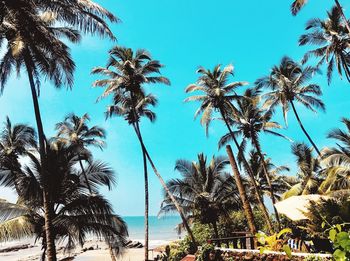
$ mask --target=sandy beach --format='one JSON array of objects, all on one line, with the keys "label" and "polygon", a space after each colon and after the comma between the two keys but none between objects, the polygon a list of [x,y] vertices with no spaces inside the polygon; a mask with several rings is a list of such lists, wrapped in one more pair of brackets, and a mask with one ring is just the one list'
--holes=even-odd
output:
[{"label": "sandy beach", "polygon": [[[103,242],[97,241],[89,241],[84,245],[84,249],[81,248],[77,248],[76,250],[71,253],[65,253],[58,247],[57,255],[59,260],[63,260],[68,261],[68,260],[83,261],[110,261],[111,259],[108,248]],[[40,260],[41,254],[41,247],[38,245],[30,245],[28,248],[10,252],[0,253],[0,261],[35,261]],[[136,249],[125,249],[122,255],[117,257],[117,260],[124,261],[138,261],[143,260],[144,254],[144,248],[138,248]],[[152,259],[157,256],[158,252],[150,250],[150,258]],[[89,250],[83,251],[85,249],[89,249],[93,247],[93,250]]]}]

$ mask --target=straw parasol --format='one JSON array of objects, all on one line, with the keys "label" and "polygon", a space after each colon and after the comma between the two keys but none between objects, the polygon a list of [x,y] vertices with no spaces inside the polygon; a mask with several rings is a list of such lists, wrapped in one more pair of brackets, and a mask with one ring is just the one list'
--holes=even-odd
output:
[{"label": "straw parasol", "polygon": [[310,201],[316,201],[316,202],[322,199],[326,199],[330,197],[322,195],[314,194],[309,194],[311,195],[307,195],[293,196],[286,199],[277,203],[274,205],[279,213],[286,215],[288,218],[294,221],[308,219],[305,215],[304,213],[308,212],[308,207],[310,203]]}]

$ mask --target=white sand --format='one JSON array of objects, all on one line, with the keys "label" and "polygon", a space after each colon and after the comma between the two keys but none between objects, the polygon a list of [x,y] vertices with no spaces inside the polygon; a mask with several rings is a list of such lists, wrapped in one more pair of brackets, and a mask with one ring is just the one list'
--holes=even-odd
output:
[{"label": "white sand", "polygon": [[[89,250],[84,252],[79,247],[75,252],[71,253],[64,253],[59,250],[57,256],[59,260],[66,257],[73,257],[75,256],[74,260],[81,261],[110,261],[111,259],[108,248],[106,246],[103,242],[92,241],[85,243],[84,248],[94,247],[94,250]],[[40,260],[41,254],[41,247],[37,245],[37,246],[31,248],[5,253],[0,253],[0,261],[34,261]],[[138,249],[126,249],[121,257],[117,257],[117,260],[124,261],[139,261],[143,260],[144,254],[144,248]],[[152,259],[159,253],[150,251],[149,258]],[[96,249],[98,245],[98,249]]]},{"label": "white sand", "polygon": [[[81,254],[77,256],[74,260],[77,261],[110,261],[111,259],[108,250],[91,250],[93,251],[88,251]],[[129,249],[125,251],[125,252],[122,256],[117,258],[117,260],[124,261],[142,261],[144,257],[144,249]],[[158,253],[150,253],[149,258],[153,259],[157,254]]]}]

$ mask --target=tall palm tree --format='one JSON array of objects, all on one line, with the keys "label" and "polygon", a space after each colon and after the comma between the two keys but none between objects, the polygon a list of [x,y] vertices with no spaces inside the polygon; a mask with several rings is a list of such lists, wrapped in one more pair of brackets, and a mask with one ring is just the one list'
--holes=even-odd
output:
[{"label": "tall palm tree", "polygon": [[320,190],[324,193],[332,193],[335,191],[344,191],[350,189],[350,184],[349,180],[350,172],[349,166],[350,160],[350,120],[346,118],[343,118],[342,121],[346,127],[345,131],[341,129],[334,129],[326,136],[337,141],[337,147],[325,148],[323,151],[322,164],[323,162],[326,166],[321,174],[325,177],[325,179],[320,186]]},{"label": "tall palm tree", "polygon": [[312,155],[312,149],[303,143],[294,143],[292,146],[292,153],[295,155],[298,168],[298,174],[297,172],[298,179],[298,183],[293,186],[288,191],[284,193],[283,198],[285,199],[291,196],[299,195],[312,194],[319,192],[319,187],[322,181],[320,174],[321,169],[320,160]]},{"label": "tall palm tree", "polygon": [[[27,21],[21,23],[16,20],[12,21],[12,17],[20,16],[22,10],[20,8],[18,12],[13,12],[10,17],[5,17],[4,23],[8,23],[11,28],[6,32],[7,44],[5,54],[2,56],[0,64],[0,90],[2,91],[8,78],[9,78],[12,70],[15,69],[19,72],[20,68],[24,67],[27,72],[30,85],[34,108],[37,125],[40,148],[40,153],[44,166],[43,172],[45,169],[45,153],[46,148],[44,131],[39,108],[38,97],[40,74],[44,75],[53,81],[54,85],[58,87],[64,83],[72,86],[72,79],[74,67],[74,63],[70,56],[68,47],[61,41],[57,37],[57,35],[66,35],[71,40],[77,42],[79,39],[79,34],[69,28],[57,29],[51,26],[51,22],[37,13],[31,15],[32,20]],[[56,261],[56,254],[54,238],[52,235],[52,214],[53,210],[48,189],[44,188],[43,192],[44,196],[45,221],[47,232],[48,257],[49,261]]]},{"label": "tall palm tree", "polygon": [[90,154],[87,148],[89,146],[94,146],[103,149],[106,143],[102,140],[106,137],[104,129],[97,126],[90,127],[86,124],[90,119],[89,114],[84,114],[81,118],[73,113],[67,115],[63,121],[56,124],[57,136],[57,141],[63,142],[72,146],[76,149],[79,160],[80,167],[85,178],[86,184],[89,190],[90,194],[92,194],[92,191],[85,172],[83,164],[83,160],[82,156]]},{"label": "tall palm tree", "polygon": [[[294,0],[292,3],[291,7],[291,11],[294,16],[298,14],[300,10],[304,7],[307,2],[307,0]],[[344,23],[347,29],[348,33],[350,33],[350,26],[349,22],[344,13],[343,9],[338,0],[334,0],[335,3],[337,8],[338,8],[341,15]]]},{"label": "tall palm tree", "polygon": [[314,73],[315,69],[309,66],[303,67],[288,57],[283,57],[281,61],[280,65],[273,67],[270,74],[257,80],[255,84],[259,88],[264,87],[272,90],[262,96],[266,99],[263,106],[273,109],[278,105],[282,106],[283,116],[287,124],[287,114],[290,108],[291,107],[298,122],[303,132],[318,154],[321,155],[320,151],[305,129],[297,112],[294,102],[296,101],[305,106],[306,108],[316,112],[317,109],[325,110],[325,106],[321,99],[317,97],[322,95],[321,87],[316,84],[307,84],[307,83]]},{"label": "tall palm tree", "polygon": [[[182,159],[176,161],[175,168],[183,177],[179,179],[173,179],[167,182],[167,185],[174,196],[187,214],[203,224],[208,224],[212,225],[216,239],[219,237],[217,224],[220,216],[228,216],[231,210],[236,210],[241,208],[241,204],[234,181],[231,176],[225,172],[225,167],[230,163],[226,157],[213,157],[208,163],[206,155],[199,154],[197,163]],[[160,213],[166,213],[177,209],[167,194],[162,204]]]},{"label": "tall palm tree", "polygon": [[[115,93],[113,98],[114,104],[108,107],[106,113],[106,117],[109,118],[114,116],[118,116],[122,117],[132,126],[137,133],[136,124],[140,122],[141,118],[144,117],[148,119],[153,123],[156,119],[156,114],[148,107],[157,105],[157,99],[152,95],[148,95],[144,97],[139,94],[136,98],[136,105],[134,110],[132,105],[133,105],[134,100],[132,100],[130,96],[126,95],[119,96],[121,95],[119,93]],[[145,260],[148,260],[149,232],[149,199],[148,176],[147,157],[145,153],[142,153],[143,157],[144,178],[145,186]]]},{"label": "tall palm tree", "polygon": [[[66,250],[72,249],[77,244],[83,245],[88,235],[93,234],[105,239],[109,245],[118,246],[117,251],[121,247],[127,235],[126,225],[121,218],[114,214],[110,203],[96,191],[98,187],[105,186],[110,189],[115,183],[113,170],[105,163],[98,161],[92,161],[85,172],[94,190],[95,195],[88,195],[84,175],[77,166],[79,159],[74,149],[56,141],[52,144],[48,144],[47,151],[47,170],[50,174],[45,181],[49,187],[54,208],[53,217],[53,235],[56,240],[67,240]],[[45,221],[42,215],[43,199],[43,188],[42,163],[35,152],[27,152],[29,163],[21,166],[20,170],[14,169],[17,173],[15,182],[19,188],[17,207],[20,211],[20,215],[15,216],[16,207],[0,203],[1,214],[0,233],[0,240],[6,240],[33,235],[42,241],[44,252],[42,256],[44,260],[47,247],[44,226]]]},{"label": "tall palm tree", "polygon": [[[257,89],[247,89],[244,94],[244,98],[237,101],[237,105],[235,112],[230,116],[232,121],[236,127],[235,135],[243,137],[243,141],[250,140],[252,145],[256,150],[261,160],[262,168],[270,191],[270,195],[273,205],[276,203],[276,199],[265,158],[264,154],[263,154],[259,137],[261,132],[277,136],[287,138],[273,130],[282,128],[277,122],[271,121],[273,114],[273,110],[266,110],[259,107],[260,97],[260,91]],[[233,139],[229,132],[219,142],[219,147]],[[275,207],[274,208],[275,214],[278,225],[280,228],[280,222],[279,215]]]},{"label": "tall palm tree", "polygon": [[[102,98],[113,94],[113,105],[117,105],[124,102],[124,104],[130,107],[130,115],[133,122],[132,124],[141,146],[142,152],[145,158],[147,158],[154,172],[160,181],[160,183],[173,201],[181,217],[185,227],[192,241],[195,242],[195,239],[189,226],[185,216],[180,206],[170,192],[152,160],[144,143],[140,128],[138,107],[140,103],[140,99],[147,97],[143,88],[144,84],[150,84],[161,83],[169,85],[171,83],[167,78],[156,74],[160,74],[160,70],[163,66],[159,61],[153,60],[148,52],[144,50],[138,50],[134,53],[133,49],[117,46],[110,51],[110,57],[108,62],[106,68],[100,67],[94,68],[92,72],[94,74],[101,74],[107,77],[106,79],[98,80],[94,82],[94,86],[106,87],[101,97]],[[144,159],[145,180],[146,182],[146,174],[145,161]],[[148,253],[145,252],[145,258],[148,259]],[[128,122],[130,123],[129,118],[127,118]]]},{"label": "tall palm tree", "polygon": [[[20,0],[12,1],[6,0],[1,2],[1,6],[2,12],[0,28],[0,44],[5,38],[7,42],[6,50],[0,61],[0,92],[2,92],[6,83],[13,69],[19,73],[22,66],[26,69],[29,81],[37,126],[40,149],[40,153],[43,164],[43,172],[45,172],[45,152],[46,144],[42,121],[39,107],[38,98],[40,87],[40,76],[50,79],[57,88],[64,84],[71,87],[73,83],[73,77],[74,63],[70,57],[69,48],[58,37],[65,37],[72,42],[78,42],[80,38],[79,32],[69,27],[55,27],[55,22],[65,25],[73,26],[86,33],[95,33],[113,38],[108,26],[104,20],[105,17],[115,22],[116,18],[106,10],[91,1],[81,1],[77,0],[67,1],[56,1]],[[52,228],[51,215],[52,209],[49,192],[44,188],[43,192],[44,196],[45,222],[47,235],[48,255],[48,261],[56,261],[56,255],[54,238],[51,234]]]},{"label": "tall palm tree", "polygon": [[202,115],[200,123],[205,126],[206,132],[208,134],[208,129],[211,122],[214,117],[213,113],[218,113],[223,120],[238,151],[238,158],[242,158],[243,165],[253,183],[257,199],[271,233],[273,232],[272,224],[265,205],[264,205],[261,194],[257,188],[253,173],[241,150],[240,145],[236,138],[236,136],[230,125],[230,117],[237,110],[232,103],[242,97],[236,94],[236,89],[241,86],[247,85],[247,82],[234,82],[228,83],[229,76],[233,74],[233,65],[227,65],[222,71],[220,65],[216,65],[212,71],[201,67],[196,71],[201,75],[195,84],[190,84],[186,89],[186,93],[190,93],[198,91],[204,93],[200,95],[195,95],[187,98],[184,102],[195,101],[200,101],[200,106],[195,113],[195,119],[200,113]]},{"label": "tall palm tree", "polygon": [[310,57],[315,57],[318,61],[316,68],[325,63],[327,64],[327,75],[328,83],[330,85],[334,68],[336,68],[341,78],[344,73],[350,83],[349,52],[349,44],[350,42],[349,33],[346,28],[342,23],[340,8],[334,7],[327,13],[328,17],[324,20],[317,18],[310,20],[306,25],[306,29],[308,32],[300,37],[299,41],[299,45],[315,45],[319,47],[314,50],[308,51],[303,58],[303,63],[307,62]]}]

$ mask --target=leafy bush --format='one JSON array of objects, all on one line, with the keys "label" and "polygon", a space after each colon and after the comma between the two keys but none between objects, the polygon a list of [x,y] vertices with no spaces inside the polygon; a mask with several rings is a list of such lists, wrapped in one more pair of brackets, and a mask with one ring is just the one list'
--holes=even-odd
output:
[{"label": "leafy bush", "polygon": [[329,239],[333,242],[333,246],[335,250],[333,254],[334,259],[337,261],[345,261],[350,259],[350,232],[347,232],[343,231],[344,224],[341,225],[337,224],[328,229],[329,233]]},{"label": "leafy bush", "polygon": [[307,257],[306,256],[305,261],[322,261],[326,259],[323,258],[318,256],[312,255]]},{"label": "leafy bush", "polygon": [[285,245],[285,241],[283,238],[284,235],[292,232],[292,230],[288,228],[286,228],[277,233],[276,233],[270,236],[268,236],[264,233],[257,233],[256,238],[257,236],[258,242],[262,245],[260,246],[259,247],[261,255],[265,250],[277,251],[281,251],[282,250],[286,253],[288,257],[291,257],[291,251],[290,247],[286,244]]},{"label": "leafy bush", "polygon": [[213,229],[210,225],[206,225],[195,222],[192,227],[192,231],[194,236],[195,237],[197,242],[199,245],[203,245],[207,243],[208,239],[212,238],[214,237],[214,233]]},{"label": "leafy bush", "polygon": [[[247,218],[244,212],[245,211],[232,211],[229,216],[228,218],[223,218],[220,220],[219,227],[219,235],[222,237],[227,237],[232,236],[231,232],[234,231],[249,231],[248,223],[247,222]],[[262,213],[260,210],[256,209],[253,210],[254,219],[257,230],[265,231],[268,229]]]},{"label": "leafy bush", "polygon": [[324,229],[322,225],[325,222],[331,226],[338,224],[349,224],[343,226],[343,230],[350,230],[349,221],[350,223],[350,201],[348,195],[344,195],[336,199],[334,198],[324,200],[324,199],[318,202],[310,202],[309,212],[306,214],[309,219],[307,223],[306,230],[311,234],[320,237],[327,238],[328,236]]},{"label": "leafy bush", "polygon": [[223,259],[221,256],[222,252],[219,250],[215,250],[214,246],[211,244],[206,244],[202,246],[202,248],[197,254],[196,260],[199,261],[205,261],[209,260],[222,261]]},{"label": "leafy bush", "polygon": [[[188,254],[195,254],[197,250],[197,249],[193,244],[188,236],[185,237],[185,238],[178,243],[170,246],[170,255],[169,260],[172,261],[178,261],[180,260]],[[212,228],[208,225],[201,224],[197,222],[194,222],[192,226],[192,230],[193,234],[197,241],[198,245],[204,245],[207,243],[208,239],[212,238],[214,234]]]}]

